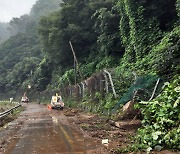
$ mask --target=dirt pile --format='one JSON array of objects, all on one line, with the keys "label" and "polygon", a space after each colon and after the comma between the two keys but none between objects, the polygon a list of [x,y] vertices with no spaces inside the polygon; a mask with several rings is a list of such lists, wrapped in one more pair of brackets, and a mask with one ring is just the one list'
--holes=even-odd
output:
[{"label": "dirt pile", "polygon": [[76,109],[68,109],[64,111],[64,115],[68,116],[72,116],[69,119],[70,122],[75,124],[77,125],[90,136],[96,140],[101,143],[104,140],[108,140],[108,144],[105,144],[105,148],[111,153],[112,152],[113,154],[113,149],[115,149],[119,147],[123,147],[130,143],[131,143],[130,136],[133,136],[138,128],[140,127],[141,123],[139,120],[130,120],[116,121],[116,122],[109,119],[107,117],[99,116],[95,114],[90,114],[84,113]]},{"label": "dirt pile", "polygon": [[64,115],[67,116],[75,116],[81,111],[77,109],[67,109],[65,110],[64,111]]}]

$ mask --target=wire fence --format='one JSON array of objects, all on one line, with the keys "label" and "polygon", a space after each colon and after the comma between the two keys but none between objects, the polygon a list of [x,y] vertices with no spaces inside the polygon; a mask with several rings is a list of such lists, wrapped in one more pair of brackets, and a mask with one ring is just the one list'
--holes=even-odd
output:
[{"label": "wire fence", "polygon": [[[101,94],[102,98],[105,98],[106,95],[110,93],[114,95],[114,99],[118,99],[116,107],[118,108],[121,104],[124,104],[136,97],[136,99],[142,100],[146,101],[155,96],[158,95],[162,85],[162,82],[159,84],[160,79],[159,76],[153,74],[137,76],[135,73],[131,73],[131,76],[125,79],[119,78],[121,77],[117,78],[117,77],[113,71],[109,71],[105,70],[97,74],[95,74],[87,79],[76,85],[64,87],[60,88],[60,92],[62,96],[66,98],[70,98],[76,100],[83,100],[85,96],[86,97],[94,98],[97,92]],[[123,82],[128,85],[127,87],[123,87]],[[155,95],[154,89],[156,89],[156,93]],[[155,85],[159,86],[155,88],[154,87]]]},{"label": "wire fence", "polygon": [[[151,95],[153,91],[153,88],[156,83],[156,82],[159,77],[154,75],[150,75],[138,76],[134,73],[129,73],[132,75],[126,76],[122,72],[121,76],[117,77],[113,70],[104,70],[94,75],[93,75],[85,80],[75,85],[62,86],[57,90],[47,90],[42,92],[32,91],[30,90],[28,94],[30,101],[41,102],[45,101],[49,101],[50,103],[51,98],[55,93],[59,93],[64,99],[71,99],[77,101],[81,101],[85,98],[90,98],[94,99],[96,95],[96,93],[98,93],[103,97],[101,98],[105,98],[106,95],[111,94],[114,96],[114,99],[118,99],[117,102],[117,108],[120,104],[124,104],[127,102],[132,99],[135,92],[138,91],[137,95],[138,94],[141,98],[139,99],[144,99],[148,100],[148,99]],[[19,102],[24,92],[20,91],[15,95],[13,97]],[[123,85],[125,83],[126,87]],[[12,95],[8,97],[12,97]]]},{"label": "wire fence", "polygon": [[101,73],[95,74],[78,84],[74,85],[70,85],[66,87],[61,87],[60,90],[61,95],[66,98],[72,98],[76,100],[82,100],[83,98],[88,96],[89,97],[94,98],[96,93],[98,92],[99,93],[102,95],[108,94],[108,93],[113,91],[114,96],[115,98],[117,97],[116,92],[112,79],[111,73],[107,71],[102,71]]}]

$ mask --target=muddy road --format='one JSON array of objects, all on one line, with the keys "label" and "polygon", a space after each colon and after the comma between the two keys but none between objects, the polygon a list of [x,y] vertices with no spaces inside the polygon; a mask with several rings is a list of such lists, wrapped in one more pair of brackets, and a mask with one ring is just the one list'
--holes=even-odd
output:
[{"label": "muddy road", "polygon": [[93,139],[89,136],[76,124],[72,122],[72,117],[69,121],[69,117],[64,115],[64,111],[54,110],[50,111],[46,106],[37,104],[24,104],[25,109],[17,119],[11,122],[0,131],[0,153],[7,154],[67,154],[82,154],[107,153],[102,144],[98,141]]}]

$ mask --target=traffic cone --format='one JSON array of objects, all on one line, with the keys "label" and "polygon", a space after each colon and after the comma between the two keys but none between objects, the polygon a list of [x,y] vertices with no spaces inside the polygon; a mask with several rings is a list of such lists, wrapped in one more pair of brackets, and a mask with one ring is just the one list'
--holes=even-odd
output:
[{"label": "traffic cone", "polygon": [[52,110],[52,106],[48,104],[47,106],[49,110]]}]

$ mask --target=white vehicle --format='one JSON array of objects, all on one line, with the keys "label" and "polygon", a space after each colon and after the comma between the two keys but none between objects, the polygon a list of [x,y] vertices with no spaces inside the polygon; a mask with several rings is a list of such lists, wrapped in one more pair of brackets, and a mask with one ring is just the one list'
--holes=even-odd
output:
[{"label": "white vehicle", "polygon": [[52,109],[58,108],[63,110],[64,106],[64,102],[62,101],[62,97],[57,95],[56,96],[52,96],[51,103]]},{"label": "white vehicle", "polygon": [[25,96],[24,95],[21,99],[21,102],[26,103],[30,102],[29,101],[29,99]]}]

